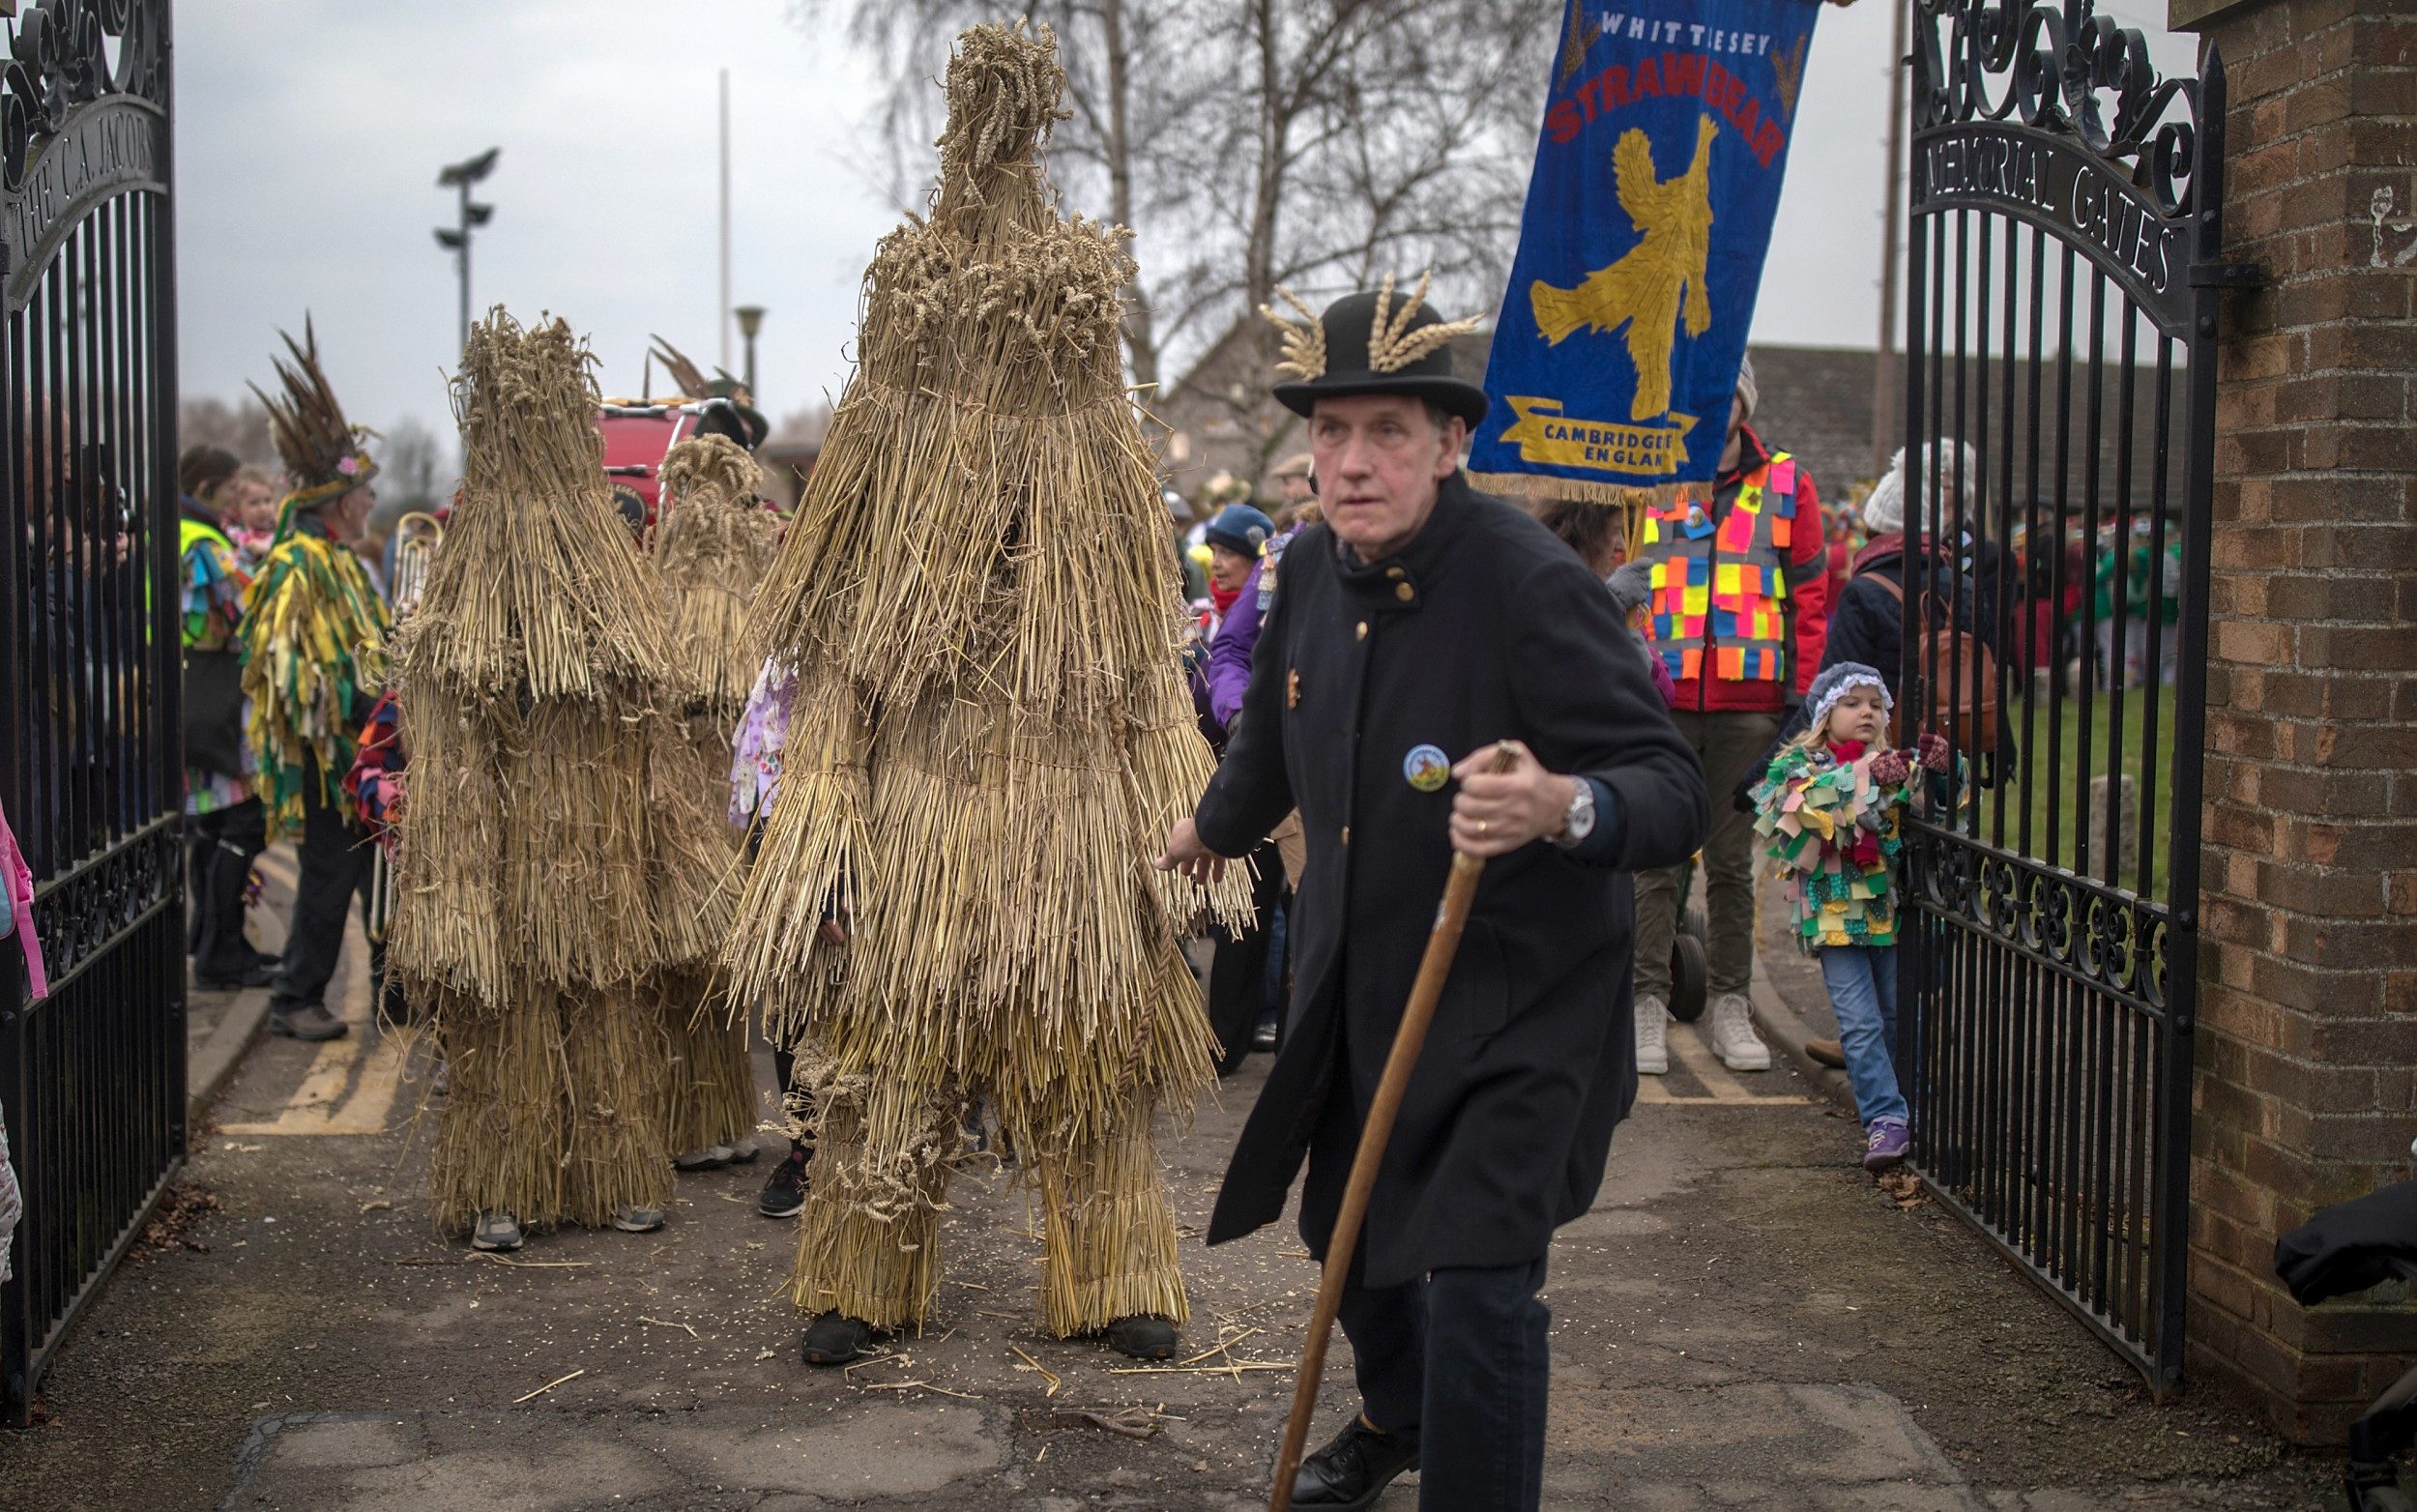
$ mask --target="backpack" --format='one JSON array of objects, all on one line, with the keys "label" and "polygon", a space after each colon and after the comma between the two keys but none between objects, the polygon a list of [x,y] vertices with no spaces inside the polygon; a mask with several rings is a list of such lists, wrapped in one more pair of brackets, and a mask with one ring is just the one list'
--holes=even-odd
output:
[{"label": "backpack", "polygon": [[[1995,755],[1998,740],[1998,671],[1994,654],[1975,632],[1953,625],[1952,616],[1938,610],[1934,595],[1926,587],[1921,596],[1922,623],[1916,633],[1915,663],[1921,676],[1933,682],[1935,698],[1954,700],[1946,734],[1952,746],[1981,755]],[[1881,573],[1871,573],[1899,604],[1901,613],[1905,598],[1902,585]],[[1903,700],[1891,709],[1889,738],[1892,746],[1907,743],[1899,729]]]}]

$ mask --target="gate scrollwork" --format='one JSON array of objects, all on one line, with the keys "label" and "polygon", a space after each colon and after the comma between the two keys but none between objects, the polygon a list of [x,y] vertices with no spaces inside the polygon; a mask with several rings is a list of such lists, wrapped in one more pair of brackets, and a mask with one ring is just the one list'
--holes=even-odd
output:
[{"label": "gate scrollwork", "polygon": [[10,39],[7,63],[0,67],[0,182],[11,194],[23,188],[26,167],[44,142],[61,132],[74,108],[112,95],[129,95],[164,105],[166,73],[158,8],[131,0],[43,0],[20,15]]},{"label": "gate scrollwork", "polygon": [[2064,134],[2150,195],[2167,217],[2192,211],[2200,117],[2199,82],[2191,78],[2160,78],[2141,32],[2094,13],[2086,0],[2053,4],[2041,0],[1915,0],[1917,28],[1913,53],[1913,108],[1915,130],[1975,122],[2016,121],[2028,128]]}]

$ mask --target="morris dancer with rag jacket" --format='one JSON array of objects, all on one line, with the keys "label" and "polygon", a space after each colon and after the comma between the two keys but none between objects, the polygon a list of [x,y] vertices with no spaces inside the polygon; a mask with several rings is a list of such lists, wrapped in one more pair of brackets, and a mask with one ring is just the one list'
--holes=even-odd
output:
[{"label": "morris dancer with rag jacket", "polygon": [[237,496],[238,459],[222,449],[196,445],[180,461],[179,550],[182,572],[183,712],[189,890],[192,914],[189,942],[195,987],[205,990],[269,986],[277,961],[254,949],[244,929],[251,863],[265,846],[264,805],[252,790],[242,698],[241,615],[251,575],[217,506]]},{"label": "morris dancer with rag jacket", "polygon": [[254,789],[265,805],[268,840],[299,835],[299,876],[284,955],[272,987],[269,1032],[312,1042],[343,1036],[348,1027],[327,1010],[324,1000],[343,941],[346,914],[369,875],[369,852],[339,789],[356,756],[356,740],[382,684],[390,616],[353,547],[375,499],[369,483],[377,468],[363,447],[368,432],[348,422],[319,364],[308,321],[303,345],[285,338],[292,362],[277,361],[282,396],[260,394],[293,488],[281,505],[277,538],[245,595],[240,634]]}]

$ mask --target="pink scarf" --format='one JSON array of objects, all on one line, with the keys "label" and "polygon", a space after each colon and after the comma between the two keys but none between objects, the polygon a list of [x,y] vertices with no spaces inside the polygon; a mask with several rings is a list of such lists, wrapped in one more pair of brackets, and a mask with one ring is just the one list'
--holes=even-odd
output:
[{"label": "pink scarf", "polygon": [[5,881],[14,926],[25,959],[30,987],[29,1002],[39,1002],[47,996],[48,987],[43,952],[35,927],[33,912],[34,889],[32,877],[4,811],[0,809],[0,879]]}]

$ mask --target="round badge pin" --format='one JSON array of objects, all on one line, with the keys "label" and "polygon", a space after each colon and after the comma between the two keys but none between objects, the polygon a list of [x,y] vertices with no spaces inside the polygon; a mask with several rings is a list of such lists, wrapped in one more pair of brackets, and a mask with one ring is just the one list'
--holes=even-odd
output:
[{"label": "round badge pin", "polygon": [[1450,763],[1442,750],[1433,744],[1421,743],[1411,749],[1404,758],[1403,768],[1405,778],[1414,790],[1430,793],[1444,787],[1450,776]]}]

